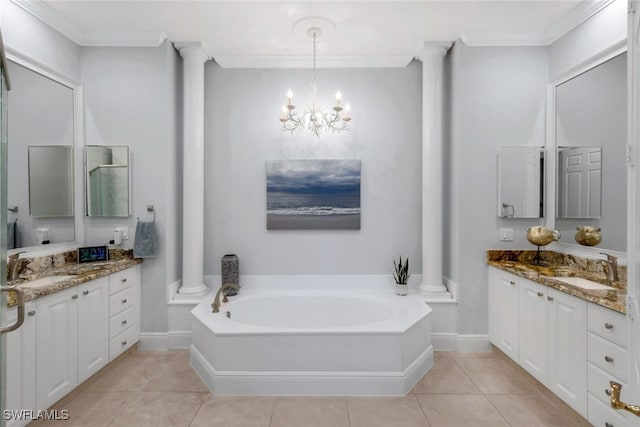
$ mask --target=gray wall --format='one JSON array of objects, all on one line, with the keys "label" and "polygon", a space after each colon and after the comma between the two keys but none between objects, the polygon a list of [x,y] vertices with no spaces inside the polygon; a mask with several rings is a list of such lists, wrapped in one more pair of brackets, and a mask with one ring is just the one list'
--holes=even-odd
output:
[{"label": "gray wall", "polygon": [[163,332],[168,330],[166,291],[167,285],[176,280],[181,273],[178,262],[181,253],[178,206],[181,198],[180,175],[179,103],[180,93],[180,58],[170,43],[166,42],[158,48],[83,48],[81,52],[82,78],[85,90],[85,109],[86,145],[129,145],[131,150],[132,216],[128,218],[85,218],[86,245],[103,244],[112,238],[114,227],[128,225],[130,229],[130,240],[124,242],[125,249],[133,247],[136,217],[145,218],[147,205],[155,206],[158,244],[158,256],[154,259],[146,259],[142,265],[142,330],[146,332]]},{"label": "gray wall", "polygon": [[[467,47],[459,40],[449,54],[450,70],[447,78],[452,79],[452,97],[449,112],[450,155],[445,170],[450,169],[448,186],[453,186],[453,200],[448,203],[445,217],[451,218],[446,225],[445,235],[458,240],[455,244],[449,244],[447,253],[453,259],[445,263],[445,276],[456,279],[459,286],[459,334],[486,334],[488,329],[486,249],[495,248],[532,248],[526,240],[526,228],[544,220],[504,219],[497,217],[497,156],[501,145],[520,145],[543,146],[545,142],[545,99],[548,65],[546,47]],[[514,228],[514,242],[499,242],[499,231],[501,227]]]},{"label": "gray wall", "polygon": [[[344,100],[353,106],[352,131],[339,134],[327,134],[320,138],[298,133],[291,135],[280,130],[278,118],[288,87],[294,91],[294,104],[302,108],[310,99],[311,70],[261,69],[222,69],[210,61],[205,71],[205,275],[220,274],[220,259],[223,254],[233,252],[240,256],[241,274],[391,274],[393,255],[401,254],[413,260],[412,273],[420,273],[421,239],[421,65],[415,62],[403,69],[322,69],[318,71],[318,91],[320,105],[333,106],[335,90],[341,90]],[[266,231],[266,207],[265,160],[270,159],[319,159],[324,158],[362,160],[361,204],[362,222],[360,231]]]}]

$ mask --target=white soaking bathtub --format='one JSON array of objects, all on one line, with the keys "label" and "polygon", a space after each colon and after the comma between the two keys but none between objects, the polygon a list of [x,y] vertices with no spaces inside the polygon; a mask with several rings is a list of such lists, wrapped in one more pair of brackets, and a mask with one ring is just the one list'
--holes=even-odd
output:
[{"label": "white soaking bathtub", "polygon": [[211,313],[212,295],[192,310],[193,320],[191,355],[191,364],[211,391],[220,394],[285,395],[289,394],[314,395],[405,395],[433,365],[433,348],[431,344],[430,308],[418,295],[396,296],[391,289],[375,292],[328,290],[279,290],[257,291],[244,289],[220,308],[220,313]]}]

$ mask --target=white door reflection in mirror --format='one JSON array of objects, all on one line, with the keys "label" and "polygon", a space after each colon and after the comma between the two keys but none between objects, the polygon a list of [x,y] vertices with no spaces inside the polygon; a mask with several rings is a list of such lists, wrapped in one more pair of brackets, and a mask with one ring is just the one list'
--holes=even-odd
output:
[{"label": "white door reflection in mirror", "polygon": [[500,148],[499,163],[499,197],[498,216],[508,218],[543,218],[543,194],[544,172],[544,148],[529,146],[504,146]]},{"label": "white door reflection in mirror", "polygon": [[86,146],[86,166],[87,216],[120,217],[129,217],[129,146]]},{"label": "white door reflection in mirror", "polygon": [[601,214],[601,186],[602,164],[602,147],[558,147],[558,155],[557,216],[559,218],[599,218]]}]

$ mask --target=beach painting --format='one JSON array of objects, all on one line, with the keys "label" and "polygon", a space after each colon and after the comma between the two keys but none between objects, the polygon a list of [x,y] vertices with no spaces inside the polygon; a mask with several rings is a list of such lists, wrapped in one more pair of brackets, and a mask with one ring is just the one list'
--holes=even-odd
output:
[{"label": "beach painting", "polygon": [[295,229],[314,230],[360,230],[360,196],[361,164],[360,160],[270,160],[266,162],[267,212],[267,230],[291,230]]}]

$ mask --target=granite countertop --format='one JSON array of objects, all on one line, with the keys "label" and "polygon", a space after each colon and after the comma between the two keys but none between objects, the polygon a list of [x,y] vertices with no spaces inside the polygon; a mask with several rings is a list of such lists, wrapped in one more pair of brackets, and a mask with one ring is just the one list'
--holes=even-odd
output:
[{"label": "granite countertop", "polygon": [[[25,296],[25,302],[29,301],[67,289],[95,279],[109,275],[113,273],[133,267],[138,264],[142,263],[142,259],[117,256],[113,256],[114,260],[85,263],[68,263],[64,262],[58,266],[52,263],[47,264],[45,268],[40,269],[39,271],[27,270],[27,274],[21,274],[20,278],[7,283],[7,285],[14,285],[23,289]],[[35,288],[29,288],[21,287],[21,285],[40,278],[52,276],[62,276],[65,275],[75,275],[76,277],[48,285]],[[7,307],[13,307],[18,303],[15,292],[7,292]],[[30,263],[35,264],[41,260],[36,259]],[[112,258],[111,251],[110,252],[110,258]]]},{"label": "granite countertop", "polygon": [[[533,260],[536,251],[511,251],[489,250],[487,254],[487,264],[497,268],[582,299],[605,307],[621,313],[626,313],[626,266],[619,266],[620,281],[612,283],[607,283],[603,263],[597,260],[587,260],[583,258],[547,251],[542,251],[542,265],[536,265]],[[570,285],[560,281],[552,279],[552,277],[580,277],[615,288],[615,290],[590,290]]]}]

